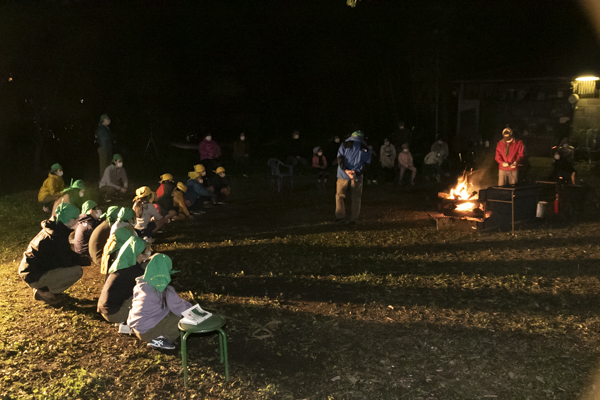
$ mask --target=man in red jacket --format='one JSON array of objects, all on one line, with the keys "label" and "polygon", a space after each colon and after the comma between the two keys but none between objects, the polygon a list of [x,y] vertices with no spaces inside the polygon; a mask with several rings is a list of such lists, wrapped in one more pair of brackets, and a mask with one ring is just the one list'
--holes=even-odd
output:
[{"label": "man in red jacket", "polygon": [[515,139],[512,129],[506,127],[502,133],[503,138],[497,143],[495,160],[499,165],[499,171],[498,186],[512,185],[516,185],[518,181],[518,165],[524,154],[524,146],[522,141]]}]

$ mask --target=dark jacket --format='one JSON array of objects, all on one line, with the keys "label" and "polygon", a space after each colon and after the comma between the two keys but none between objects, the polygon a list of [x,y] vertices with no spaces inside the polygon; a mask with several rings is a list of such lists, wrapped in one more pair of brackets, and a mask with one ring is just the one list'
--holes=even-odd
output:
[{"label": "dark jacket", "polygon": [[106,219],[96,227],[93,231],[90,237],[88,242],[89,250],[89,255],[93,263],[100,266],[104,247],[110,235],[110,231],[111,227]]},{"label": "dark jacket", "polygon": [[46,220],[41,223],[42,229],[30,243],[19,266],[18,272],[22,279],[28,284],[37,282],[43,274],[51,270],[59,268],[66,268],[78,265],[82,265],[82,261],[79,255],[71,250],[69,239],[69,235],[72,230],[61,222],[57,222],[50,220]]},{"label": "dark jacket", "polygon": [[247,140],[242,141],[238,139],[234,142],[233,147],[233,157],[236,158],[242,158],[249,154],[249,146]]},{"label": "dark jacket", "polygon": [[172,191],[176,188],[176,184],[170,181],[166,181],[161,185],[163,188],[162,195],[155,200],[155,203],[159,205],[161,209],[161,214],[163,214],[174,208],[173,202]]},{"label": "dark jacket", "polygon": [[96,132],[96,137],[100,148],[108,149],[112,149],[112,144],[113,140],[112,133],[109,127],[99,123]]},{"label": "dark jacket", "polygon": [[136,284],[136,278],[145,274],[145,266],[143,262],[143,265],[137,264],[128,268],[122,269],[108,275],[107,279],[105,283],[98,301],[97,311],[102,314],[107,315],[111,315],[117,313],[125,301],[129,298],[133,296],[133,289]]},{"label": "dark jacket", "polygon": [[89,255],[89,241],[92,234],[95,228],[100,225],[101,221],[96,219],[90,215],[86,214],[81,214],[78,220],[78,223],[75,230],[74,243],[74,248],[75,252],[86,257],[90,256]]}]

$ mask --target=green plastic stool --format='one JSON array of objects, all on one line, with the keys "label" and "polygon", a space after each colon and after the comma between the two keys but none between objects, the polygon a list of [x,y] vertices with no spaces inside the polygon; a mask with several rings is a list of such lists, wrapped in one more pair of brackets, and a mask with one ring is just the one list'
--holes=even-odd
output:
[{"label": "green plastic stool", "polygon": [[198,325],[191,325],[179,322],[178,326],[180,331],[182,361],[184,373],[184,384],[187,388],[187,375],[188,371],[187,366],[187,349],[186,342],[189,335],[193,333],[208,333],[216,331],[219,335],[220,362],[224,364],[226,381],[229,381],[228,366],[227,341],[225,332],[221,328],[225,325],[226,321],[224,317],[218,314],[214,314]]}]

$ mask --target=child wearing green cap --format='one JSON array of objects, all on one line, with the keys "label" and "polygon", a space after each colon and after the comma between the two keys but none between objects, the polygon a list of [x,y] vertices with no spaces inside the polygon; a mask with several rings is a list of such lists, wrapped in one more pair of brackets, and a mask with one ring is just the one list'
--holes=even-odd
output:
[{"label": "child wearing green cap", "polygon": [[94,230],[91,235],[88,243],[89,247],[89,253],[92,263],[97,266],[100,266],[104,247],[110,235],[110,229],[118,217],[119,207],[115,206],[108,207],[108,211],[99,217],[104,219]]},{"label": "child wearing green cap", "polygon": [[56,210],[56,217],[42,222],[42,229],[30,243],[24,254],[18,270],[20,276],[33,290],[34,299],[43,301],[51,305],[58,305],[62,300],[61,293],[70,287],[82,277],[82,260],[78,254],[71,250],[69,239],[69,235],[77,222],[79,210],[71,204],[60,204]]},{"label": "child wearing green cap", "polygon": [[56,163],[51,166],[49,174],[39,191],[38,196],[38,201],[42,204],[44,212],[50,212],[55,201],[62,196],[61,193],[63,191],[65,184],[63,178],[63,170],[61,164]]},{"label": "child wearing green cap", "polygon": [[81,180],[71,181],[70,186],[66,188],[61,192],[61,196],[55,202],[53,207],[52,216],[54,217],[56,213],[55,211],[57,207],[61,204],[71,204],[80,210],[84,202],[85,188],[85,183]]},{"label": "child wearing green cap", "polygon": [[101,180],[99,184],[99,188],[104,197],[105,202],[110,202],[115,199],[120,199],[127,192],[128,186],[128,180],[127,175],[123,166],[123,157],[119,154],[114,154],[112,160],[112,164],[105,169]]},{"label": "child wearing green cap", "polygon": [[[150,256],[151,251],[150,246],[145,241],[138,237],[130,237],[120,250],[118,255],[108,271],[109,272],[98,302],[97,311],[108,321],[114,323],[122,324],[126,323],[132,302],[133,290],[136,284],[136,278],[143,275],[145,271],[146,261]],[[120,332],[129,333],[125,327],[120,327]]]},{"label": "child wearing green cap", "polygon": [[74,251],[80,255],[86,262],[85,266],[91,264],[91,258],[89,254],[89,241],[92,234],[96,227],[101,224],[100,217],[102,213],[96,202],[92,200],[87,200],[82,206],[81,214],[79,216],[75,231],[74,239],[73,243],[74,247]]},{"label": "child wearing green cap", "polygon": [[110,235],[104,247],[101,263],[101,273],[106,274],[110,265],[114,260],[118,254],[119,251],[126,241],[132,236],[138,236],[133,226],[135,223],[135,212],[130,208],[124,207],[119,210],[116,222],[111,226]]},{"label": "child wearing green cap", "polygon": [[174,342],[179,336],[178,324],[183,312],[192,306],[189,302],[179,297],[174,288],[169,285],[173,271],[171,259],[166,255],[158,253],[152,256],[146,267],[144,275],[136,279],[137,283],[133,290],[132,306],[127,320],[127,324],[138,338],[148,343],[149,346],[161,349],[175,349]]}]

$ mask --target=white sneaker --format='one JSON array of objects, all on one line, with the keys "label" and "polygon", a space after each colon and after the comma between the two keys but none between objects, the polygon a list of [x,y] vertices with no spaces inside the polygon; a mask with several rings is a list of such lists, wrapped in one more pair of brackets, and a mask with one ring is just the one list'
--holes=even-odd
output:
[{"label": "white sneaker", "polygon": [[118,333],[122,334],[126,334],[131,335],[131,329],[128,325],[121,323],[117,324],[115,324],[118,328]]}]

